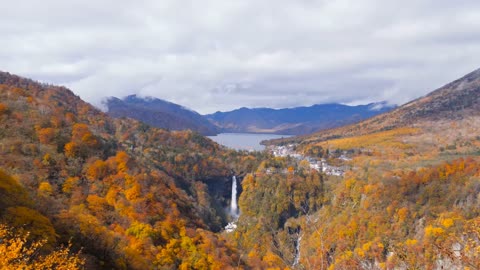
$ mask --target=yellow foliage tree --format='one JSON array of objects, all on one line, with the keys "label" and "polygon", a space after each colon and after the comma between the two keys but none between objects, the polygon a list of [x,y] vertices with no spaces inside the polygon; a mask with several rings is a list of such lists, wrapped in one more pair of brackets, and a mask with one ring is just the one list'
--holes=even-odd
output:
[{"label": "yellow foliage tree", "polygon": [[55,129],[51,128],[42,128],[37,131],[37,135],[39,139],[39,141],[43,144],[48,144],[52,142],[55,137],[56,133]]},{"label": "yellow foliage tree", "polygon": [[44,196],[51,196],[53,192],[53,189],[50,183],[46,181],[42,182],[41,182],[38,189],[39,195]]},{"label": "yellow foliage tree", "polygon": [[99,180],[106,176],[107,172],[107,163],[101,160],[97,160],[92,164],[91,164],[87,170],[87,172],[86,174],[88,179],[92,181],[97,180]]},{"label": "yellow foliage tree", "polygon": [[45,245],[46,240],[35,241],[33,242],[27,240],[29,234],[22,236],[12,231],[13,230],[4,225],[0,223],[0,255],[0,269],[17,269],[32,270],[36,269],[53,270],[70,270],[81,269],[84,264],[84,260],[79,257],[79,254],[71,254],[70,247],[64,247],[43,256],[39,256],[39,250]]},{"label": "yellow foliage tree", "polygon": [[79,150],[79,146],[74,142],[70,142],[66,144],[65,145],[64,150],[67,157],[73,158],[78,156]]},{"label": "yellow foliage tree", "polygon": [[10,207],[6,209],[3,219],[10,226],[22,228],[30,232],[30,239],[37,240],[43,239],[47,240],[46,247],[54,246],[57,236],[53,227],[49,219],[41,214],[35,210],[29,208],[27,207],[19,206],[17,207]]},{"label": "yellow foliage tree", "polygon": [[63,184],[62,189],[63,192],[67,194],[71,194],[76,187],[77,187],[80,180],[79,177],[68,177]]}]

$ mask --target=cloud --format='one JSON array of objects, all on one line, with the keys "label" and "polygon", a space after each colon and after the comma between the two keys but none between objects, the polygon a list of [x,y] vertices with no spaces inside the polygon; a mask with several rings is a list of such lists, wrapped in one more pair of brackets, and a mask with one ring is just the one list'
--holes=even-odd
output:
[{"label": "cloud", "polygon": [[4,12],[0,18],[0,34],[2,38],[0,49],[0,69],[39,80],[65,85],[92,104],[99,106],[105,96],[124,96],[134,93],[153,96],[179,103],[203,113],[242,107],[289,107],[328,102],[355,104],[385,100],[391,103],[400,104],[422,95],[480,66],[480,2],[472,0],[448,1],[444,0],[392,1],[369,0],[355,1],[272,0],[268,1],[174,0],[147,0],[128,2],[87,0],[75,3],[60,0],[30,1],[20,0],[3,5]]}]

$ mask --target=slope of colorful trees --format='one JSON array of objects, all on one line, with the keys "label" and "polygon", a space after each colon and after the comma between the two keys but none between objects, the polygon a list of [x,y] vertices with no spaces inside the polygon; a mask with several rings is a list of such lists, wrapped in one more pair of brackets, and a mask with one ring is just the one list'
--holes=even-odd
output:
[{"label": "slope of colorful trees", "polygon": [[[480,269],[480,118],[474,114],[459,120],[420,121],[413,126],[368,133],[363,131],[360,136],[299,143],[297,151],[333,162],[339,162],[350,168],[343,177],[329,176],[311,169],[308,162],[290,158],[271,157],[266,153],[237,152],[223,148],[206,138],[190,131],[169,132],[129,119],[112,119],[83,101],[66,88],[42,84],[5,73],[0,74],[0,249],[5,256],[0,260],[1,267],[31,269],[388,269]],[[227,233],[222,229],[230,219],[227,214],[228,196],[222,193],[233,173],[240,174],[242,192],[239,199],[240,214],[235,232]],[[342,161],[334,159],[344,151],[352,160]]]},{"label": "slope of colorful trees", "polygon": [[67,89],[38,83],[5,73],[0,73],[0,145],[1,191],[7,195],[1,197],[1,223],[15,230],[21,240],[29,232],[28,239],[40,241],[46,253],[54,251],[57,246],[71,244],[72,255],[81,250],[81,256],[86,262],[87,268],[147,269],[151,268],[168,269],[223,269],[227,266],[244,264],[235,248],[214,231],[219,231],[226,220],[221,204],[215,201],[208,191],[209,180],[217,178],[229,178],[239,159],[257,159],[253,156],[245,155],[241,157],[235,152],[222,149],[215,143],[193,132],[170,132],[154,128],[130,119],[113,120],[80,99]]},{"label": "slope of colorful trees", "polygon": [[[244,191],[240,197],[242,215],[239,222],[239,230],[235,232],[235,238],[245,256],[257,260],[259,265],[279,269],[287,267],[297,269],[443,269],[480,269],[480,158],[479,127],[466,124],[480,120],[472,116],[455,123],[456,129],[449,129],[451,122],[423,122],[420,128],[409,130],[405,128],[356,137],[336,139],[313,144],[299,145],[299,150],[309,154],[320,153],[323,158],[338,152],[348,153],[352,159],[346,163],[350,168],[343,177],[323,176],[312,182],[310,175],[298,182],[307,187],[297,190],[289,187],[293,174],[298,179],[302,174],[299,168],[294,169],[295,174],[286,173],[248,178],[244,183]],[[322,191],[313,197],[317,200],[304,205],[316,207],[301,207],[302,211],[293,211],[291,215],[281,215],[284,209],[297,209],[295,195],[307,191],[306,198],[316,190]],[[292,251],[300,254],[299,263],[294,264]],[[297,240],[301,239],[300,249],[296,251],[294,247]],[[274,171],[277,162],[268,166]],[[456,147],[447,147],[455,142]],[[244,239],[256,239],[251,242]]]}]

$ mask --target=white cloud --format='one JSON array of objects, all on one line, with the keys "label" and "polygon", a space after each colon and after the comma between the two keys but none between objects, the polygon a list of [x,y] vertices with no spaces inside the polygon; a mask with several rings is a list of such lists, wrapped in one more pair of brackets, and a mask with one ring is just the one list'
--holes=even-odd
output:
[{"label": "white cloud", "polygon": [[449,1],[445,0],[391,1],[369,0],[356,1],[284,0],[257,1],[185,0],[101,1],[19,0],[2,4],[3,13],[0,19],[0,34],[2,38],[0,49],[0,69],[39,80],[65,85],[92,104],[99,105],[102,98],[111,95],[120,97],[134,93],[154,96],[176,102],[204,113],[247,106],[276,107],[308,105],[325,102],[357,103],[385,100],[394,103],[402,103],[426,93],[480,66],[480,2],[473,0]]}]

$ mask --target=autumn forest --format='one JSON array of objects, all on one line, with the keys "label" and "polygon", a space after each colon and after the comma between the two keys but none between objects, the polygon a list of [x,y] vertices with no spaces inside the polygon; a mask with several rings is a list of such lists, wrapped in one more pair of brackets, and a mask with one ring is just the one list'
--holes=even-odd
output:
[{"label": "autumn forest", "polygon": [[[156,128],[129,118],[114,119],[82,100],[67,88],[40,83],[4,72],[0,73],[0,250],[0,268],[5,269],[480,269],[480,72],[477,71],[422,98],[392,111],[358,123],[305,136],[266,142],[270,146],[290,146],[303,156],[343,168],[343,175],[333,175],[314,168],[304,160],[289,156],[276,156],[270,151],[259,152],[237,151],[224,147],[193,131],[170,131]],[[233,175],[239,179],[239,219],[229,213]],[[225,225],[235,222],[235,229],[227,232]]]}]

